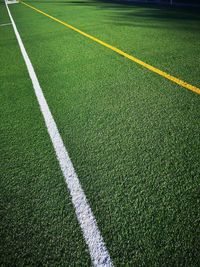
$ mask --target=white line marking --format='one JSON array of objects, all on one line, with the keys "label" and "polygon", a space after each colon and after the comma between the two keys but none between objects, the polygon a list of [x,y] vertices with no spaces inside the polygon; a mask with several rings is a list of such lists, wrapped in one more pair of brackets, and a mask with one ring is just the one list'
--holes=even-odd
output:
[{"label": "white line marking", "polygon": [[12,25],[12,23],[8,23],[4,24],[0,24],[0,26],[5,26]]},{"label": "white line marking", "polygon": [[7,4],[5,0],[5,4],[16,36],[20,49],[27,67],[30,78],[42,113],[46,124],[47,129],[54,147],[60,166],[66,182],[71,195],[72,201],[75,209],[76,215],[81,227],[86,242],[88,246],[91,258],[94,266],[103,267],[109,267],[113,266],[112,261],[105,245],[103,239],[99,230],[97,224],[96,220],[89,205],[84,192],[81,186],[78,178],[76,174],[73,166],[58,130],[41,88],[35,72],[24,46],[16,26],[9,9]]},{"label": "white line marking", "polygon": [[6,3],[9,4],[15,4],[19,3],[19,1],[13,0],[6,0]]}]

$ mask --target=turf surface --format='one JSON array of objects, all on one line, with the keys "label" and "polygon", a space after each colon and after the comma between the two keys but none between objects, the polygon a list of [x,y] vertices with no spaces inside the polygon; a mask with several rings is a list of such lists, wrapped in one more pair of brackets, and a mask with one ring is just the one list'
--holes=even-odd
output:
[{"label": "turf surface", "polygon": [[[4,37],[0,39],[0,67],[1,89],[1,104],[0,108],[1,120],[1,129],[0,133],[1,147],[1,156],[0,163],[1,169],[0,192],[1,197],[0,206],[0,266],[89,266],[90,260],[85,243],[78,225],[76,217],[60,170],[40,112],[20,51],[11,26],[0,27],[0,35]],[[7,23],[8,19],[4,6],[1,5],[2,22]]]},{"label": "turf surface", "polygon": [[[199,96],[168,81],[78,34],[20,4],[10,7],[28,53],[33,64],[50,107],[93,211],[115,266],[199,266],[199,225],[200,123]],[[5,195],[3,206],[7,205],[15,212],[7,211],[9,217],[2,222],[2,229],[12,229],[13,234],[4,233],[5,244],[2,248],[4,263],[8,266],[17,258],[16,265],[35,265],[35,259],[46,265],[66,265],[73,259],[72,266],[90,265],[83,241],[50,143],[24,66],[15,41],[11,42],[15,49],[5,48],[6,38],[14,38],[12,31],[4,28],[5,39],[1,46],[15,54],[7,58],[1,49],[1,56],[8,67],[2,71],[5,83],[3,88],[7,95],[2,111],[6,114],[3,118],[8,118],[2,138],[10,138],[15,141],[15,149],[9,149],[13,141],[3,144],[6,180],[9,178],[11,182],[1,189]],[[195,11],[131,5],[124,5],[99,1],[83,2],[57,1],[29,1],[30,4],[99,38],[145,61],[199,87],[199,47],[200,34],[198,22],[200,17]],[[9,202],[11,193],[18,194],[19,187],[23,189],[17,203]],[[52,218],[48,225],[41,223],[45,204],[45,214]],[[36,220],[28,213],[29,205],[38,211]],[[18,228],[19,216],[23,221],[21,232],[23,236],[22,241],[18,236]],[[9,174],[8,169],[15,158],[19,166]],[[47,242],[57,256],[48,261],[52,254],[51,250],[45,250]],[[18,110],[15,99],[15,106],[11,105],[15,93],[19,99]],[[36,234],[37,238],[28,239],[25,225],[29,225],[29,237]],[[56,244],[54,236],[63,231],[62,237]],[[29,240],[29,251],[25,254],[22,249]],[[34,181],[34,188],[30,187],[31,177],[37,177],[38,182]],[[23,87],[20,78],[22,72],[26,81]],[[16,66],[12,64],[13,57],[21,63]],[[31,159],[28,165],[24,163],[24,158]],[[19,176],[20,182],[12,186],[12,181],[17,181]],[[8,247],[14,252],[8,257]],[[16,124],[16,128],[10,132],[10,127]],[[38,248],[37,237],[43,249]],[[31,199],[43,199],[39,203]],[[7,77],[10,73],[14,82]],[[47,252],[44,258],[41,251]],[[67,206],[72,214],[68,215]],[[22,103],[27,108],[22,110]],[[12,73],[9,68],[14,68]]]}]

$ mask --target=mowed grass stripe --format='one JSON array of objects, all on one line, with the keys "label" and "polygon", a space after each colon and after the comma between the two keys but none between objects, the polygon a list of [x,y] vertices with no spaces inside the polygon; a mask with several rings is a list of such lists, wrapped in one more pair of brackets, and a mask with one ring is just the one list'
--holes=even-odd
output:
[{"label": "mowed grass stripe", "polygon": [[18,31],[7,4],[5,0],[5,3],[11,22],[25,62],[27,67],[28,72],[31,79],[36,96],[50,137],[60,165],[62,172],[71,195],[76,214],[82,230],[84,237],[89,249],[91,258],[94,266],[99,266],[112,267],[113,265],[109,254],[105,245],[102,237],[97,225],[96,220],[89,205],[84,192],[82,188],[66,149],[63,142],[62,138],[59,133],[58,129],[47,103],[41,88],[35,72],[24,46]]},{"label": "mowed grass stripe", "polygon": [[77,28],[50,15],[46,13],[41,10],[34,7],[22,1],[19,1],[23,4],[39,13],[40,13],[49,18],[65,26],[94,41],[106,47],[132,61],[138,64],[155,73],[177,84],[182,87],[187,89],[195,93],[200,94],[200,88],[197,87],[188,83],[169,74],[135,57],[101,40],[93,36],[82,31]]}]

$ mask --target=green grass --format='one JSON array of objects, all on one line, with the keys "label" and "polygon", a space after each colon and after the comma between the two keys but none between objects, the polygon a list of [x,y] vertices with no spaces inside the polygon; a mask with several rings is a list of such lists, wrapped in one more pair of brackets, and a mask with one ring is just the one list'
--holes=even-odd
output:
[{"label": "green grass", "polygon": [[[107,49],[20,4],[10,7],[20,33],[37,74],[49,105],[93,211],[115,266],[199,266],[199,231],[200,121],[199,96],[152,73]],[[72,266],[90,265],[84,242],[76,221],[72,206],[61,175],[22,60],[11,29],[2,28],[5,37],[1,46],[2,65],[8,67],[2,68],[3,88],[2,93],[5,104],[1,106],[4,129],[1,140],[10,140],[2,142],[5,180],[2,180],[3,210],[7,217],[1,222],[1,228],[4,233],[2,252],[5,265],[9,266],[14,261],[14,265],[35,265],[69,266],[73,258]],[[195,11],[119,4],[100,1],[83,2],[29,1],[32,5],[131,54],[153,65],[199,87],[199,16]],[[18,199],[17,203],[13,202],[12,194]],[[20,63],[13,66],[13,58]],[[41,247],[37,246],[39,237]]]},{"label": "green grass", "polygon": [[124,5],[116,1],[111,2],[105,0],[87,1],[50,1],[46,3],[42,1],[29,1],[32,5],[47,11],[52,15],[73,25],[80,29],[101,39],[155,66],[195,85],[200,86],[199,78],[200,68],[200,48],[199,44],[200,36],[200,29],[199,25],[200,19],[199,10],[167,8],[158,6]]},{"label": "green grass", "polygon": [[[4,37],[0,39],[0,67],[1,89],[1,104],[0,108],[1,120],[1,129],[0,133],[1,147],[1,157],[0,161],[1,169],[0,192],[1,197],[0,206],[0,215],[1,219],[0,228],[0,266],[88,266],[90,261],[86,246],[79,228],[73,208],[60,170],[39,109],[28,75],[11,26],[0,27],[0,35]],[[1,6],[1,14],[5,11],[5,7]],[[6,23],[8,19],[5,15],[3,18]]]}]

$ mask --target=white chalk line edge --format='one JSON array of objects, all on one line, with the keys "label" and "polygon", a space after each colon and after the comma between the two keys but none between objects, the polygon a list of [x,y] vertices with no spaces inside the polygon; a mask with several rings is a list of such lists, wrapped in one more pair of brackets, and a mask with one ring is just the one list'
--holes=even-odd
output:
[{"label": "white chalk line edge", "polygon": [[12,23],[3,23],[5,24],[0,24],[0,27],[12,25]]},{"label": "white chalk line edge", "polygon": [[100,232],[98,228],[96,220],[93,214],[80,183],[68,154],[58,130],[57,126],[52,115],[45,98],[33,67],[22,41],[13,18],[10,11],[8,6],[6,0],[5,0],[5,4],[13,27],[17,40],[29,74],[42,114],[43,115],[47,130],[51,139],[61,169],[70,193],[75,210],[76,215],[83,233],[85,241],[88,246],[91,259],[94,266],[103,267],[109,267],[113,266],[113,264]]}]

